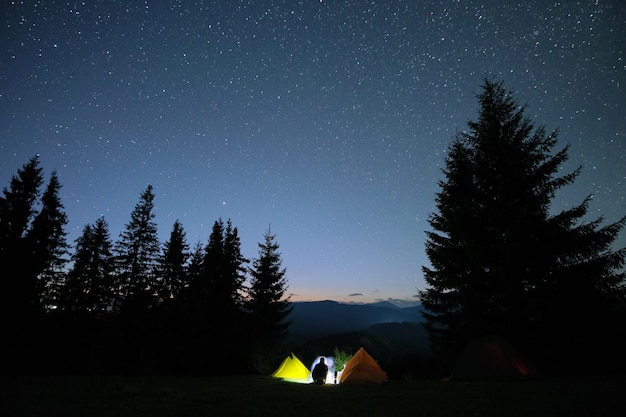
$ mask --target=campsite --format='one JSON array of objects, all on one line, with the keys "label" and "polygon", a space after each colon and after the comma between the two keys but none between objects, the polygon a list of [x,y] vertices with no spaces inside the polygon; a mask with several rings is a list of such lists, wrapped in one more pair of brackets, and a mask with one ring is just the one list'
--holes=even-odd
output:
[{"label": "campsite", "polygon": [[[626,404],[626,379],[621,375],[576,375],[576,364],[572,363],[572,374],[566,378],[544,375],[514,347],[500,338],[489,336],[473,341],[461,354],[452,373],[444,379],[414,374],[393,372],[385,365],[395,363],[383,360],[380,347],[375,343],[353,350],[338,377],[330,377],[324,385],[313,385],[310,372],[316,361],[311,354],[303,355],[291,353],[275,364],[274,372],[224,376],[102,375],[75,375],[5,376],[0,379],[0,416],[20,417],[47,416],[270,416],[274,417],[287,416],[403,416],[412,415],[446,417],[471,416],[598,416],[607,417],[623,415]],[[346,339],[372,342],[378,340],[354,333],[360,337]],[[316,349],[322,349],[323,343],[310,345]],[[334,364],[333,357],[326,356],[329,365]]]},{"label": "campsite", "polygon": [[319,362],[320,356],[308,366],[293,352],[286,356],[271,375],[251,375],[198,377],[180,376],[17,376],[2,378],[0,401],[0,415],[5,416],[173,416],[351,416],[406,416],[417,412],[422,416],[456,417],[461,416],[613,416],[622,415],[626,402],[625,396],[626,380],[621,376],[545,378],[509,344],[495,336],[475,340],[460,356],[454,372],[446,379],[410,378],[390,378],[363,346],[341,365],[341,371],[335,372],[333,357],[325,357],[329,372],[326,382],[318,385],[311,377],[311,369]]},{"label": "campsite", "polygon": [[92,376],[14,377],[1,379],[0,415],[13,417],[38,416],[92,417],[105,416],[159,417],[164,416],[303,416],[329,417],[338,416],[419,416],[425,417],[494,416],[585,416],[623,416],[625,404],[626,380],[622,377],[550,379],[526,382],[445,382],[438,380],[391,380],[379,385],[358,386],[295,384],[269,377],[257,376],[205,377],[100,377]]}]

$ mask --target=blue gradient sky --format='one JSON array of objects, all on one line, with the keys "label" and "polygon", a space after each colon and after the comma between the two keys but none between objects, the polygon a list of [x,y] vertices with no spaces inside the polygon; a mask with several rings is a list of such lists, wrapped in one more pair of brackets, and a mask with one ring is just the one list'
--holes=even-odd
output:
[{"label": "blue gradient sky", "polygon": [[528,108],[528,117],[549,129],[560,128],[560,146],[571,144],[569,169],[584,165],[578,181],[555,198],[554,210],[579,203],[588,193],[594,195],[590,214],[615,221],[626,213],[626,3],[622,1],[544,2],[488,1],[125,1],[87,1],[80,3],[49,1],[0,2],[0,186],[4,187],[21,166],[38,153],[47,176],[56,169],[63,185],[61,196],[69,218],[68,238],[72,243],[85,225],[104,215],[116,240],[146,185],[154,185],[156,214],[161,240],[166,241],[176,218],[182,222],[190,244],[207,241],[213,221],[231,218],[240,233],[244,255],[253,258],[269,224],[280,246],[293,300],[331,299],[354,302],[394,299],[416,301],[415,293],[424,286],[420,267],[428,263],[423,244],[447,146],[477,113],[476,93],[484,75],[501,79]]}]

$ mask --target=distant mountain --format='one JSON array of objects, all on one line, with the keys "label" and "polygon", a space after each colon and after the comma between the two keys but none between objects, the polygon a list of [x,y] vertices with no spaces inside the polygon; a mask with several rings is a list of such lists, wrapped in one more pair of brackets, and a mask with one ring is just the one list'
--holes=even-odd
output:
[{"label": "distant mountain", "polygon": [[380,301],[380,302],[365,304],[366,305],[376,307],[383,307],[395,309],[399,309],[401,308],[389,301]]},{"label": "distant mountain", "polygon": [[426,330],[421,323],[415,323],[405,322],[403,323],[383,323],[374,325],[367,329],[366,332],[379,336],[403,345],[411,349],[421,353],[429,353],[430,351],[428,336]]},{"label": "distant mountain", "polygon": [[423,320],[421,314],[420,306],[401,308],[387,302],[372,304],[344,304],[329,300],[314,302],[292,302],[293,309],[288,318],[291,322],[288,340],[295,344],[302,344],[306,341],[349,332],[364,331],[373,326],[388,323],[406,323],[421,324]]}]

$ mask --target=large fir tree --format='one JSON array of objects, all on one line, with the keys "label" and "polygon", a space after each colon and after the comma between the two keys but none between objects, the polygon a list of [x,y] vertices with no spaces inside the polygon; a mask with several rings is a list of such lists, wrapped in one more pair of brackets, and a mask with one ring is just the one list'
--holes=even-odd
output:
[{"label": "large fir tree", "polygon": [[253,259],[252,266],[249,270],[251,277],[246,305],[249,317],[251,337],[253,337],[250,354],[250,360],[254,367],[262,374],[267,374],[273,371],[277,362],[288,352],[283,344],[290,324],[287,318],[292,310],[287,294],[288,284],[285,276],[286,271],[282,266],[282,261],[279,246],[269,227],[264,236],[264,241],[258,243],[258,257]]},{"label": "large fir tree", "polygon": [[155,290],[157,286],[156,279],[157,260],[160,250],[160,246],[157,233],[157,226],[154,220],[154,195],[152,186],[148,185],[144,192],[142,192],[139,203],[135,207],[131,214],[131,220],[125,227],[114,249],[117,260],[116,264],[118,277],[118,292],[121,297],[122,304],[148,307],[156,303]]},{"label": "large fir tree", "polygon": [[259,339],[280,340],[285,336],[289,325],[286,319],[292,309],[286,292],[289,287],[285,276],[286,271],[282,266],[282,261],[278,243],[276,241],[276,236],[272,234],[269,227],[264,236],[264,242],[258,244],[258,257],[253,260],[252,266],[249,270],[251,277],[247,303],[248,310],[251,315],[252,327],[255,337]]},{"label": "large fir tree", "polygon": [[478,98],[480,106],[478,121],[469,122],[469,131],[458,135],[450,146],[440,190],[436,196],[437,211],[431,215],[426,249],[431,265],[423,268],[427,288],[420,291],[432,347],[443,360],[450,359],[473,337],[488,333],[496,333],[527,349],[546,363],[555,360],[565,346],[574,347],[583,328],[587,335],[599,326],[599,320],[608,320],[624,301],[624,273],[620,272],[626,253],[625,249],[614,251],[612,246],[626,219],[602,227],[602,219],[586,222],[589,200],[553,216],[549,210],[556,191],[574,182],[581,169],[562,175],[560,169],[568,158],[568,146],[554,153],[558,131],[547,134],[543,127],[535,128],[524,114],[525,108],[517,103],[501,83],[485,80]]}]

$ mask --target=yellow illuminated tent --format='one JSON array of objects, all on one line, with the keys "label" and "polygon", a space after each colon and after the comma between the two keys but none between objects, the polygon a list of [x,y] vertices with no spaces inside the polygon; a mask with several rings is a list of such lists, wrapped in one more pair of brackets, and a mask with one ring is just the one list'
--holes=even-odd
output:
[{"label": "yellow illuminated tent", "polygon": [[278,368],[272,375],[273,377],[282,379],[287,381],[294,382],[307,383],[312,382],[310,370],[292,353],[288,356],[287,356]]},{"label": "yellow illuminated tent", "polygon": [[379,366],[375,360],[361,347],[353,357],[347,362],[341,375],[340,384],[349,385],[380,384],[387,380],[387,375]]}]

